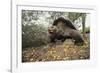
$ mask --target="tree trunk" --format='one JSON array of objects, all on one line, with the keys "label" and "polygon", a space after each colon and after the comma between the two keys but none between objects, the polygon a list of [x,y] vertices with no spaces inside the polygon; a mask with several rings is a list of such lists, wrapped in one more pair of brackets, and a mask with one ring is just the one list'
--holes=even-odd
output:
[{"label": "tree trunk", "polygon": [[82,19],[82,26],[83,36],[85,39],[85,24],[86,14],[83,14]]}]

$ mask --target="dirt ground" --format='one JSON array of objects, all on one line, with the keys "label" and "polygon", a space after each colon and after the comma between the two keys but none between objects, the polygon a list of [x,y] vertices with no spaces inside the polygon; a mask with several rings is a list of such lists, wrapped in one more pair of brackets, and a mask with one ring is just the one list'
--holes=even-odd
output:
[{"label": "dirt ground", "polygon": [[70,44],[66,42],[58,44],[50,45],[50,44],[43,46],[35,48],[34,47],[28,48],[24,48],[24,50],[22,50],[22,62],[37,62],[44,61],[42,62],[49,61],[59,61],[74,60],[83,60],[84,59],[85,60],[90,58],[90,48],[89,43],[90,45],[89,40],[85,40],[85,42],[83,46],[77,46],[72,43],[70,43]]}]

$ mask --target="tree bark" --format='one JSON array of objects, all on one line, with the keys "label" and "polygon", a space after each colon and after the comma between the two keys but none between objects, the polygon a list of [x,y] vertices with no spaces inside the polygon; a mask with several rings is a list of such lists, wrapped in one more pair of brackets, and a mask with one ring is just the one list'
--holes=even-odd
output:
[{"label": "tree bark", "polygon": [[85,26],[86,14],[83,14],[82,19],[82,26],[83,36],[85,39]]}]

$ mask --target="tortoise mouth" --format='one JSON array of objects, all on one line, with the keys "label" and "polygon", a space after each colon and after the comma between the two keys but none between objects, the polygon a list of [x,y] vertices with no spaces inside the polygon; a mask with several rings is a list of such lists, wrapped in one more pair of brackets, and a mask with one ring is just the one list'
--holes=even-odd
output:
[{"label": "tortoise mouth", "polygon": [[50,34],[54,34],[54,32],[53,31],[49,31]]},{"label": "tortoise mouth", "polygon": [[50,35],[51,34],[55,34],[56,33],[52,30],[49,30]]}]

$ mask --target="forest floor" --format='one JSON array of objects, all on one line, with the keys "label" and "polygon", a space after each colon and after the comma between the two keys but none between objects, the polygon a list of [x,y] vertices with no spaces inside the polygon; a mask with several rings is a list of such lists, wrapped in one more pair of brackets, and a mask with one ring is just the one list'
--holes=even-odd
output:
[{"label": "forest floor", "polygon": [[71,43],[72,44],[70,44],[66,42],[63,43],[58,45],[59,44],[51,45],[53,46],[49,45],[43,46],[35,48],[34,47],[28,48],[24,48],[24,50],[22,50],[22,62],[35,62],[44,61],[42,62],[47,61],[58,61],[73,60],[83,60],[91,58],[90,57],[90,45],[89,40],[85,40],[85,42],[83,46],[77,46]]}]

